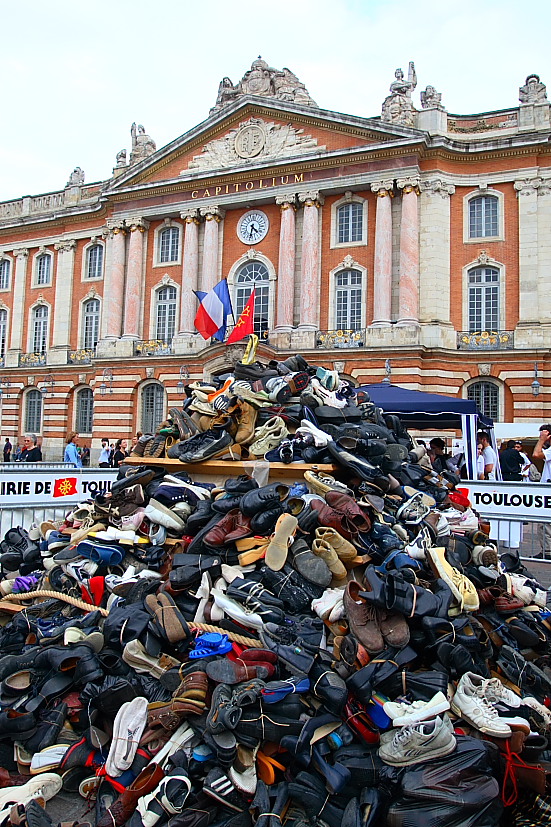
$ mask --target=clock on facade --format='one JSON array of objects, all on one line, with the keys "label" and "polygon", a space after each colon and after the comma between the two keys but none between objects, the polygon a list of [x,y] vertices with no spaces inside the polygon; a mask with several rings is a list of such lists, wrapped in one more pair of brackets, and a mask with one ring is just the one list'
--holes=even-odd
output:
[{"label": "clock on facade", "polygon": [[252,244],[257,243],[263,240],[267,234],[269,229],[269,221],[267,216],[261,211],[254,210],[248,212],[240,218],[237,227],[237,233],[240,240],[246,244]]}]

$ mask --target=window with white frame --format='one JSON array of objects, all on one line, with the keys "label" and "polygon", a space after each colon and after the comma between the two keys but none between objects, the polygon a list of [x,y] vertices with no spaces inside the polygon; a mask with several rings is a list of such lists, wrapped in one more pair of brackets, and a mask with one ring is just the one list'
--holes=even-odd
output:
[{"label": "window with white frame", "polygon": [[362,242],[363,226],[363,211],[364,207],[363,203],[354,202],[340,206],[337,212],[337,243],[342,244],[358,242]]},{"label": "window with white frame", "polygon": [[169,227],[160,231],[158,238],[159,252],[159,263],[164,263],[177,262],[179,257],[179,245],[180,231],[179,227]]},{"label": "window with white frame", "polygon": [[82,312],[82,348],[91,350],[95,349],[99,339],[100,309],[100,300],[95,298],[84,301]]},{"label": "window with white frame", "polygon": [[500,327],[500,274],[498,269],[493,267],[477,267],[468,272],[468,310],[469,332],[490,331],[498,331]]},{"label": "window with white frame", "polygon": [[362,325],[362,272],[353,269],[339,271],[335,276],[335,291],[334,295],[335,317],[335,328],[339,330],[359,330]]},{"label": "window with white frame", "polygon": [[141,429],[143,433],[149,433],[154,434],[157,428],[164,418],[165,396],[163,387],[159,384],[152,383],[145,386],[142,391],[141,406]]},{"label": "window with white frame", "polygon": [[156,315],[155,338],[167,344],[170,344],[175,334],[176,314],[176,300],[177,292],[175,287],[171,286],[165,286],[157,291],[156,296]]},{"label": "window with white frame", "polygon": [[499,202],[496,196],[485,195],[472,198],[469,202],[469,238],[474,238],[497,237],[499,234]]},{"label": "window with white frame", "polygon": [[467,390],[467,398],[475,402],[478,408],[482,414],[495,420],[499,420],[499,389],[494,383],[481,381],[483,382],[476,382],[470,385]]},{"label": "window with white frame", "polygon": [[0,289],[9,289],[10,271],[10,263],[9,259],[2,259],[0,262]]},{"label": "window with white frame", "polygon": [[78,433],[83,434],[91,434],[93,429],[93,391],[89,388],[83,388],[77,392],[76,399],[76,413],[75,428]]},{"label": "window with white frame", "polygon": [[38,256],[36,262],[36,284],[40,286],[51,284],[51,275],[52,255],[45,253]]},{"label": "window with white frame", "polygon": [[49,310],[47,306],[43,305],[38,305],[33,309],[32,316],[32,352],[39,354],[44,354],[47,349]]},{"label": "window with white frame", "polygon": [[104,249],[102,244],[95,244],[87,248],[86,257],[85,279],[101,279],[103,275],[103,265]]},{"label": "window with white frame", "polygon": [[255,289],[254,325],[255,333],[260,337],[265,336],[269,328],[269,273],[267,268],[262,262],[252,260],[241,266],[237,272],[235,280],[235,295],[234,302],[236,320],[243,311],[251,295],[253,288]]},{"label": "window with white frame", "polygon": [[39,390],[33,389],[26,394],[25,405],[25,424],[24,431],[27,433],[40,433],[42,424],[42,395]]},{"label": "window with white frame", "polygon": [[5,356],[6,349],[7,327],[7,310],[3,309],[0,309],[0,357],[2,360]]}]

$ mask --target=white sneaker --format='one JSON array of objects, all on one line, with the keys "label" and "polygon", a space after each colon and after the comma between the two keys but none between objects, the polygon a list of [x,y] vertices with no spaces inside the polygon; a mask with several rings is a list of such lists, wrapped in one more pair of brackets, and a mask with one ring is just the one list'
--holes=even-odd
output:
[{"label": "white sneaker", "polygon": [[[451,705],[453,712],[465,720],[480,731],[493,736],[507,738],[511,736],[512,732],[511,728],[504,720],[500,718],[497,711],[485,697],[483,685],[478,685],[471,680],[472,673],[466,673],[460,679]],[[473,675],[474,679],[485,681],[479,676]]]},{"label": "white sneaker", "polygon": [[478,688],[478,692],[484,695],[488,702],[494,706],[502,706],[510,708],[519,708],[523,702],[519,696],[504,686],[498,678],[486,679],[472,673],[468,674],[473,685]]},{"label": "white sneaker", "polygon": [[545,722],[545,729],[551,729],[551,711],[546,707],[534,698],[530,696],[526,696],[521,701],[522,705],[532,708]]},{"label": "white sneaker", "polygon": [[319,599],[313,599],[310,606],[320,619],[328,620],[331,624],[342,618],[344,614],[344,606],[343,599],[345,590],[336,588],[335,589],[327,588]]},{"label": "white sneaker", "polygon": [[416,538],[407,545],[405,546],[404,551],[413,559],[422,560],[426,560],[426,550],[431,547],[431,541],[429,531],[425,526],[419,532]]},{"label": "white sneaker", "polygon": [[391,740],[382,743],[379,749],[379,757],[386,763],[392,766],[406,766],[427,761],[450,754],[456,747],[456,740],[453,733],[440,717],[434,719],[398,729]]},{"label": "white sneaker", "polygon": [[314,439],[315,447],[326,447],[327,445],[332,439],[327,433],[318,428],[312,423],[309,420],[303,419],[299,428],[296,429],[296,433],[306,435],[310,434]]},{"label": "white sneaker", "polygon": [[450,704],[445,695],[441,692],[437,692],[430,701],[426,702],[422,701],[417,701],[410,703],[405,701],[399,702],[385,702],[383,708],[386,714],[392,719],[394,727],[408,726],[435,717],[441,713],[450,709]]}]

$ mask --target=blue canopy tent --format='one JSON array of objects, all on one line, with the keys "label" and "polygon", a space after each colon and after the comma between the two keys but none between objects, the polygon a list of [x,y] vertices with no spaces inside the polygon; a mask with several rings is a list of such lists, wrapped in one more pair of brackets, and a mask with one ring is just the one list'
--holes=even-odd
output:
[{"label": "blue canopy tent", "polygon": [[375,405],[385,412],[399,415],[406,426],[419,430],[428,429],[460,429],[463,435],[469,479],[476,479],[476,438],[478,423],[485,429],[493,429],[493,420],[482,415],[478,410],[475,401],[450,396],[411,390],[385,382],[363,386],[355,390],[366,391]]}]

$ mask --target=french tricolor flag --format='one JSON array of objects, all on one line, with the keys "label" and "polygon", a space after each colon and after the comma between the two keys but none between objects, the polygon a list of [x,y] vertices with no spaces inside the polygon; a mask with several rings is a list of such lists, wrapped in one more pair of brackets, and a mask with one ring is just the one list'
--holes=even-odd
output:
[{"label": "french tricolor flag", "polygon": [[227,323],[227,316],[233,313],[227,280],[223,278],[210,292],[194,291],[200,303],[194,323],[196,329],[204,339],[214,338],[223,341],[225,336]]}]

